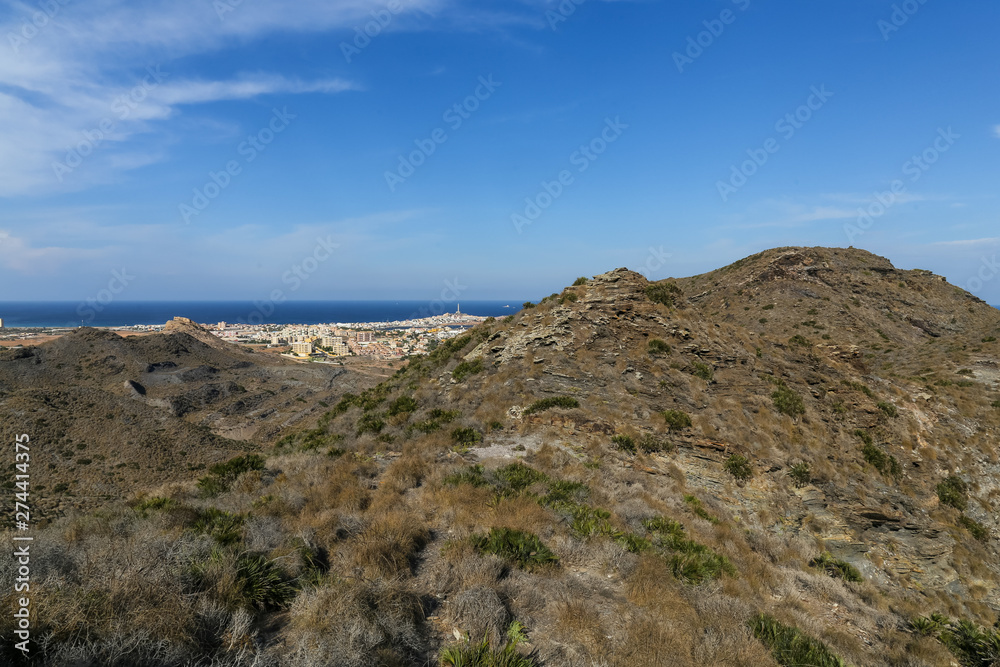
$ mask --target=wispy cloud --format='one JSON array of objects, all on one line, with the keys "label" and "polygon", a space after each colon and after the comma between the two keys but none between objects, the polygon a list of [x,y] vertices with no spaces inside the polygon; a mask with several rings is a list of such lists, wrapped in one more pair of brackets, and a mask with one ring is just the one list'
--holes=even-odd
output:
[{"label": "wispy cloud", "polygon": [[[365,23],[373,9],[384,9],[384,2],[340,0],[336,3],[308,0],[295,3],[207,2],[188,0],[129,3],[124,0],[93,0],[87,3],[53,3],[45,21],[34,27],[30,19],[40,16],[38,5],[0,0],[6,9],[0,25],[0,127],[0,196],[39,194],[78,189],[115,180],[124,172],[168,158],[167,135],[162,122],[175,116],[178,107],[227,100],[246,100],[266,95],[332,94],[361,89],[357,83],[343,76],[308,80],[286,77],[281,72],[231,73],[214,80],[186,78],[172,72],[179,58],[214,52],[275,32],[315,32]],[[441,8],[446,0],[407,0],[401,15],[426,15]],[[82,162],[80,168],[60,169],[59,164]],[[231,11],[216,12],[215,5],[228,7]]]}]

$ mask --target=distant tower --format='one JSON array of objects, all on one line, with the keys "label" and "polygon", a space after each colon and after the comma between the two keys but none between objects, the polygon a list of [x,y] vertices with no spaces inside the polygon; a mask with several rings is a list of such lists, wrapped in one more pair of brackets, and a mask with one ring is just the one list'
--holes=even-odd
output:
[{"label": "distant tower", "polygon": [[456,314],[456,316],[460,316],[461,315],[460,308],[460,303],[457,303]]}]

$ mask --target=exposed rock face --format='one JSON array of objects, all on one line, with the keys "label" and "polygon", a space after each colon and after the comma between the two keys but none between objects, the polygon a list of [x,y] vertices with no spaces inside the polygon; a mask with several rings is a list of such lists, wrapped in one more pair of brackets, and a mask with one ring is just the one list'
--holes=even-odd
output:
[{"label": "exposed rock face", "polygon": [[[970,576],[970,566],[990,572],[990,591],[1000,583],[1000,567],[995,538],[1000,532],[996,503],[1000,492],[997,461],[1000,409],[991,406],[1000,388],[1000,350],[995,342],[981,342],[1000,333],[1000,312],[925,271],[896,270],[888,260],[860,250],[781,247],[705,275],[673,281],[683,294],[675,310],[653,302],[646,296],[647,280],[624,268],[602,274],[494,328],[465,358],[481,359],[506,377],[521,378],[522,390],[536,397],[563,395],[578,397],[587,408],[524,417],[522,421],[571,440],[624,431],[655,433],[657,412],[676,408],[697,417],[701,426],[668,435],[678,450],[658,463],[683,471],[688,488],[706,490],[754,526],[811,536],[882,584],[917,591],[939,590],[1000,609],[996,595],[979,593],[981,576]],[[934,486],[956,470],[977,489],[965,513],[993,533],[988,561],[973,563],[964,556],[971,543],[968,534],[956,527],[954,510],[939,505]],[[722,464],[734,452],[749,456],[758,472],[748,484],[734,487]],[[778,382],[804,398],[804,412],[791,418],[777,413],[771,397]],[[880,472],[866,460],[859,431],[872,438],[874,447],[899,465],[898,476]],[[811,483],[789,495],[787,471],[797,461],[809,462],[815,474]],[[489,373],[467,379],[453,396],[496,394]],[[647,346],[655,338],[667,343],[671,353],[657,356]],[[589,418],[599,404],[607,405],[600,420]]]}]

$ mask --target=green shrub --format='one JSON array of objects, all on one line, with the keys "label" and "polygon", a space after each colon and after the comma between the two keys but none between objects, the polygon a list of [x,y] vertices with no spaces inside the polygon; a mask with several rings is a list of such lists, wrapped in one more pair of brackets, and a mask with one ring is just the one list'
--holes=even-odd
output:
[{"label": "green shrub", "polygon": [[635,439],[630,436],[622,434],[616,434],[611,439],[612,443],[619,449],[634,454],[636,451]]},{"label": "green shrub", "polygon": [[792,336],[789,340],[789,344],[799,346],[807,347],[811,345],[810,341],[806,338],[800,334]]},{"label": "green shrub", "polygon": [[627,551],[638,554],[651,549],[653,544],[646,538],[630,533],[621,533],[613,537],[614,541]]},{"label": "green shrub", "polygon": [[661,356],[668,355],[672,353],[671,347],[666,342],[661,339],[651,339],[648,343],[648,353],[652,356]]},{"label": "green shrub", "polygon": [[276,563],[261,555],[243,554],[236,561],[236,582],[239,596],[244,607],[263,611],[271,611],[287,607],[295,596],[295,589]]},{"label": "green shrub", "polygon": [[708,382],[712,382],[714,373],[712,369],[709,365],[700,362],[696,362],[692,365],[694,369],[692,374]]},{"label": "green shrub", "polygon": [[720,521],[706,510],[699,499],[692,495],[685,495],[683,498],[685,502],[690,506],[693,513],[703,519],[708,521],[714,525],[718,525]]},{"label": "green shrub", "polygon": [[477,359],[471,362],[467,361],[462,362],[452,371],[452,376],[456,381],[461,382],[469,376],[480,373],[483,369],[483,363],[482,359]]},{"label": "green shrub", "polygon": [[982,524],[969,517],[961,515],[958,520],[960,525],[967,529],[976,541],[987,542],[990,537],[990,531]]},{"label": "green shrub", "polygon": [[863,393],[870,398],[874,398],[874,395],[870,388],[862,383],[853,381],[846,380],[842,380],[842,384]]},{"label": "green shrub", "polygon": [[958,660],[965,667],[993,667],[1000,659],[1000,632],[982,628],[969,620],[960,620],[948,624],[948,628],[940,633],[939,639]]},{"label": "green shrub", "polygon": [[968,488],[965,482],[959,477],[955,475],[951,475],[936,486],[936,491],[941,503],[955,508],[960,511],[964,511],[968,503]]},{"label": "green shrub", "polygon": [[573,282],[573,286],[579,286],[584,285],[588,283],[588,279],[584,277],[579,277]]},{"label": "green shrub", "polygon": [[565,408],[575,408],[579,407],[579,401],[575,398],[564,396],[558,396],[538,400],[534,402],[524,410],[523,414],[528,415],[556,407]]},{"label": "green shrub", "polygon": [[811,482],[811,472],[809,464],[804,462],[801,462],[790,467],[788,474],[792,479],[797,489],[807,485]]},{"label": "green shrub", "polygon": [[849,563],[843,560],[837,559],[829,552],[825,551],[811,561],[808,565],[822,569],[829,575],[835,578],[839,578],[849,582],[861,583],[864,580],[859,570]]},{"label": "green shrub", "polygon": [[644,433],[636,443],[636,447],[641,451],[647,453],[655,453],[672,449],[673,445],[668,442],[663,441],[654,435],[649,433]]},{"label": "green shrub", "polygon": [[996,400],[992,402],[991,407],[996,408],[1000,408],[1000,400]]},{"label": "green shrub", "polygon": [[897,478],[902,474],[902,468],[898,461],[894,456],[888,455],[873,443],[866,441],[862,448],[862,455],[865,461],[873,466],[882,474],[890,477]]},{"label": "green shrub", "polygon": [[463,639],[463,643],[447,647],[441,651],[440,662],[441,667],[540,667],[541,664],[534,652],[522,656],[517,647],[527,641],[521,624],[515,621],[508,629],[506,642],[503,647],[496,648],[492,647],[488,636],[474,643],[467,637]]},{"label": "green shrub", "polygon": [[252,470],[263,470],[265,466],[265,460],[261,455],[249,454],[235,457],[226,462],[213,465],[209,469],[209,475],[199,479],[197,485],[204,496],[214,496],[227,490],[239,475]]},{"label": "green shrub", "polygon": [[418,407],[417,401],[412,397],[403,395],[391,402],[386,412],[387,416],[391,417],[403,414],[409,414],[415,412]]},{"label": "green shrub", "polygon": [[584,484],[579,482],[563,480],[554,480],[549,482],[548,491],[544,497],[540,499],[541,504],[545,506],[558,508],[572,505],[576,505],[586,499],[589,494],[589,488]]},{"label": "green shrub", "polygon": [[504,495],[515,495],[527,489],[536,483],[547,480],[547,476],[543,473],[522,463],[518,462],[497,469],[493,474],[494,479],[496,480],[499,492]]},{"label": "green shrub", "polygon": [[561,296],[559,303],[563,305],[567,303],[574,303],[578,301],[579,297],[575,292],[567,292]]},{"label": "green shrub", "polygon": [[871,435],[866,431],[862,429],[855,429],[854,434],[862,440],[864,444],[868,445],[872,445],[874,441]]},{"label": "green shrub", "polygon": [[994,336],[990,336],[982,338],[982,342],[985,343],[994,342],[998,339]]},{"label": "green shrub", "polygon": [[147,517],[150,510],[161,510],[170,509],[176,506],[176,502],[172,498],[158,497],[150,497],[140,501],[134,506],[134,510],[143,518]]},{"label": "green shrub", "polygon": [[965,368],[957,370],[955,374],[974,377],[974,373],[971,369]]},{"label": "green shrub", "polygon": [[435,420],[428,419],[414,423],[411,428],[419,431],[423,433],[428,434],[438,430],[441,428],[441,423]]},{"label": "green shrub", "polygon": [[449,486],[458,486],[462,484],[468,484],[475,487],[480,487],[489,486],[489,482],[484,475],[484,470],[483,466],[477,464],[463,471],[454,473],[449,475],[444,478],[443,483]]},{"label": "green shrub", "polygon": [[471,427],[456,427],[451,434],[452,440],[454,444],[464,447],[468,447],[473,445],[482,441],[483,437],[479,431]]},{"label": "green shrub", "polygon": [[652,536],[650,543],[655,548],[660,548],[666,551],[667,561],[674,576],[680,580],[693,584],[698,584],[709,579],[715,579],[725,575],[735,575],[736,570],[730,561],[707,546],[686,538],[683,527],[679,522],[662,517],[644,520],[643,525]]},{"label": "green shrub", "polygon": [[535,304],[529,301],[522,303],[522,308],[526,310],[530,309],[535,307]]},{"label": "green shrub", "polygon": [[794,417],[798,415],[804,414],[805,411],[803,399],[793,390],[787,386],[781,385],[770,395],[775,407],[778,411],[789,416]]},{"label": "green shrub", "polygon": [[733,454],[728,457],[724,464],[724,469],[740,483],[746,482],[753,477],[753,469],[751,463],[745,456],[738,454]]},{"label": "green shrub", "polygon": [[242,541],[242,531],[246,516],[232,514],[214,507],[210,507],[199,511],[190,526],[196,533],[205,534],[214,538],[220,545],[229,546]]},{"label": "green shrub", "polygon": [[366,413],[359,419],[356,432],[358,436],[367,433],[379,434],[386,425],[382,415],[375,413]]},{"label": "green shrub", "polygon": [[661,304],[671,308],[675,306],[678,299],[682,296],[682,292],[678,286],[672,282],[661,282],[657,283],[652,283],[647,286],[645,292],[648,298],[655,303]]},{"label": "green shrub", "polygon": [[762,307],[762,310],[770,310],[775,308],[775,304],[771,303],[773,304],[767,304]]},{"label": "green shrub", "polygon": [[690,416],[683,412],[678,410],[667,410],[660,413],[664,418],[667,425],[671,431],[678,431],[692,426],[692,422]]},{"label": "green shrub", "polygon": [[943,628],[945,624],[931,617],[918,616],[909,622],[910,628],[919,635],[924,636],[935,636]]},{"label": "green shrub", "polygon": [[898,414],[897,407],[887,402],[878,402],[877,407],[888,416],[891,418],[895,418]]},{"label": "green shrub", "polygon": [[462,414],[457,410],[445,410],[438,408],[430,410],[428,414],[429,419],[439,422],[443,424],[452,422]]},{"label": "green shrub", "polygon": [[822,642],[803,633],[796,628],[782,624],[768,614],[758,614],[749,623],[750,630],[771,652],[775,660],[784,667],[845,667],[843,660],[837,656]]},{"label": "green shrub", "polygon": [[509,561],[521,568],[526,569],[558,563],[558,559],[552,551],[540,541],[538,537],[532,533],[524,531],[506,528],[492,528],[487,535],[477,534],[470,538],[473,547],[481,553],[490,553]]},{"label": "green shrub", "polygon": [[606,510],[585,505],[576,505],[571,508],[571,530],[580,537],[587,537],[598,535],[616,536],[618,533],[610,522],[611,513]]}]

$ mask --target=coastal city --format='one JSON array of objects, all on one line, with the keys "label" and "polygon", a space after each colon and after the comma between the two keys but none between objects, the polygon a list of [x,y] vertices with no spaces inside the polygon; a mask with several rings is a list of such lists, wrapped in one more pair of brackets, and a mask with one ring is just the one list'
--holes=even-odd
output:
[{"label": "coastal city", "polygon": [[[301,361],[335,363],[338,357],[362,357],[378,360],[391,360],[430,352],[442,341],[454,337],[488,318],[462,313],[458,303],[455,312],[415,319],[379,322],[310,324],[254,324],[219,322],[199,324],[222,340],[263,350]],[[5,328],[0,318],[0,346],[32,345],[63,335],[73,329],[56,327],[36,328]],[[123,335],[142,335],[163,331],[164,325],[140,325],[101,327]]]},{"label": "coastal city", "polygon": [[418,319],[381,322],[316,324],[312,325],[236,324],[221,322],[206,327],[219,338],[234,343],[266,348],[295,359],[317,361],[329,361],[338,357],[355,356],[386,360],[427,353],[435,348],[439,342],[459,335],[487,318],[460,313],[460,303],[455,312]]}]

